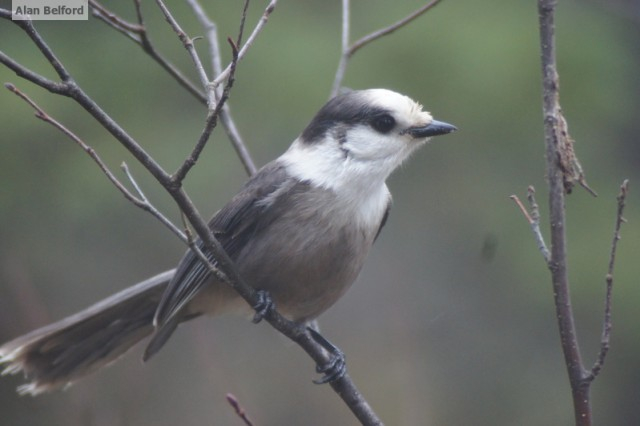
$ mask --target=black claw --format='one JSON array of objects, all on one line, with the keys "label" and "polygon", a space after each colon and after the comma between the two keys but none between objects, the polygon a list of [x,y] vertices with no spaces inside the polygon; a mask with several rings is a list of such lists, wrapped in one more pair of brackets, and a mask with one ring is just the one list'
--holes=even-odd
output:
[{"label": "black claw", "polygon": [[330,342],[314,329],[307,327],[308,330],[312,338],[326,350],[330,353],[330,358],[328,362],[323,365],[316,365],[316,372],[324,375],[318,379],[313,380],[313,383],[318,384],[318,385],[332,382],[337,380],[344,376],[346,372],[346,359],[344,354],[340,349]]},{"label": "black claw", "polygon": [[258,301],[253,307],[255,313],[252,322],[256,324],[262,321],[267,314],[270,310],[275,309],[275,304],[272,299],[270,295],[267,291],[263,290],[255,290],[258,297]]},{"label": "black claw", "polygon": [[332,354],[330,360],[325,364],[316,366],[316,372],[324,375],[318,379],[314,379],[313,383],[319,385],[329,383],[337,380],[344,376],[346,372],[346,362],[343,352]]}]

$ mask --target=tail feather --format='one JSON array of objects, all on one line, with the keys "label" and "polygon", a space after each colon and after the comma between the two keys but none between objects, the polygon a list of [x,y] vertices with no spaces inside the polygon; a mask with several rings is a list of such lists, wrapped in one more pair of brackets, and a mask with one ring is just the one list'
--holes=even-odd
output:
[{"label": "tail feather", "polygon": [[17,338],[0,346],[0,365],[6,364],[1,374],[15,374],[21,371],[30,382],[19,387],[18,391],[22,394],[37,395],[70,384],[74,381],[96,370],[113,362],[139,341],[153,332],[153,317],[162,294],[175,271],[171,270],[153,277],[120,292],[76,314]]}]

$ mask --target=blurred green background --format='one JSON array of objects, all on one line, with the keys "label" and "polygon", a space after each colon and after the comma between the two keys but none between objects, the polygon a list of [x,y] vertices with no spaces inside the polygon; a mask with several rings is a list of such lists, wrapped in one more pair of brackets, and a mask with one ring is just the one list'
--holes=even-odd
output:
[{"label": "blurred green background", "polygon": [[[390,219],[356,284],[345,297],[320,319],[324,334],[346,352],[350,374],[387,425],[572,425],[571,397],[556,326],[549,275],[525,220],[507,196],[518,193],[524,200],[528,184],[536,186],[542,210],[544,234],[548,236],[536,2],[446,0],[421,19],[355,54],[344,84],[353,88],[384,87],[400,91],[423,103],[436,118],[456,124],[460,130],[425,147],[389,180],[395,203]],[[640,123],[640,3],[636,0],[559,1],[556,24],[562,104],[589,184],[600,194],[597,199],[578,188],[568,199],[569,272],[580,341],[587,365],[594,360],[600,338],[604,285],[620,182],[629,177],[631,188],[615,274],[611,351],[603,371],[592,388],[595,425],[627,425],[639,423],[640,361],[638,258],[640,251]],[[0,90],[0,339],[5,341],[78,310],[153,273],[173,267],[185,248],[151,217],[130,204],[111,186],[88,157],[57,131],[34,118],[30,108],[6,90]],[[197,320],[181,328],[156,358],[143,366],[139,346],[113,366],[63,391],[34,398],[17,396],[18,376],[0,379],[0,424],[12,425],[241,425],[225,401],[226,392],[236,395],[257,425],[354,425],[356,421],[329,387],[312,385],[313,363],[296,347],[267,326],[232,317]],[[340,2],[281,1],[260,38],[240,66],[230,104],[237,123],[257,163],[263,165],[284,151],[328,97],[340,51]],[[206,111],[133,44],[92,17],[88,22],[39,22],[35,24],[77,80],[96,101],[170,171],[183,160],[201,131]],[[118,174],[121,161],[127,162],[150,199],[176,221],[176,207],[127,153],[78,106],[21,80],[0,66],[0,82],[12,82],[92,145]],[[211,215],[237,191],[246,177],[222,131],[218,130],[185,185],[202,213]],[[417,0],[353,1],[352,32],[354,39],[403,17],[423,3]],[[186,53],[151,1],[143,4],[152,39],[161,51],[197,81]],[[34,70],[56,78],[27,37],[8,21],[0,21],[0,49]],[[242,5],[237,0],[205,4],[223,37],[235,35]],[[184,2],[173,2],[172,9],[190,36],[203,32]],[[135,16],[130,2],[103,2],[129,20]],[[247,24],[251,29],[267,3],[253,2]],[[197,46],[204,56],[204,40]]]}]

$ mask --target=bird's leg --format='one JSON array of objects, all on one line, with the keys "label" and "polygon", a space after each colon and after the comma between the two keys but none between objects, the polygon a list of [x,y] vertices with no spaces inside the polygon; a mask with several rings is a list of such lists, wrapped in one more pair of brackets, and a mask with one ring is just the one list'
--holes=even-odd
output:
[{"label": "bird's leg", "polygon": [[256,292],[258,299],[257,303],[251,307],[255,310],[254,318],[253,316],[252,322],[256,324],[262,321],[263,318],[267,315],[270,310],[275,309],[275,304],[272,299],[270,295],[267,291],[258,289]]},{"label": "bird's leg", "polygon": [[318,379],[312,381],[316,384],[325,384],[340,379],[346,372],[346,361],[344,353],[340,349],[330,342],[315,329],[311,327],[306,327],[312,338],[326,350],[330,355],[330,360],[323,365],[318,364],[316,367],[316,372],[324,375]]}]

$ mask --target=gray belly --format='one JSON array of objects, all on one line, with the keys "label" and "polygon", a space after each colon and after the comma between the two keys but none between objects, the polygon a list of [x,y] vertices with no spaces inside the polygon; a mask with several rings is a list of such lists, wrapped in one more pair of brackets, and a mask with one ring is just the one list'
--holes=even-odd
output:
[{"label": "gray belly", "polygon": [[235,261],[241,275],[253,287],[268,291],[274,300],[278,311],[290,319],[297,321],[306,321],[315,318],[337,301],[355,280],[362,267],[365,258],[372,244],[375,234],[371,231],[367,232],[356,226],[336,225],[335,217],[313,213],[303,217],[284,214],[270,225],[268,231],[254,236]]}]

